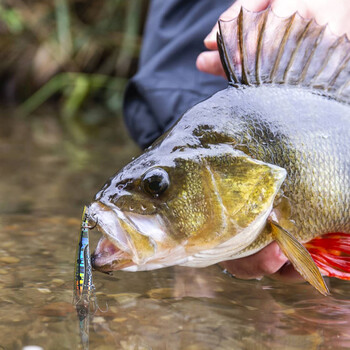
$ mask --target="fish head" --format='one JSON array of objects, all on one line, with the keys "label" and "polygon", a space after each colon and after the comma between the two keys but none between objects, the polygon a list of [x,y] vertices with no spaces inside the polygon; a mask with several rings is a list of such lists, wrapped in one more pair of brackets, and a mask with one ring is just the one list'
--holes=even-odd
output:
[{"label": "fish head", "polygon": [[[94,268],[101,271],[126,270],[134,271],[154,269],[174,265],[189,265],[197,253],[213,249],[231,238],[236,236],[262,218],[266,216],[271,209],[273,200],[285,176],[284,169],[254,160],[242,152],[234,149],[229,145],[221,144],[204,147],[179,147],[167,152],[159,147],[152,148],[130,163],[107,182],[95,197],[95,201],[89,207],[89,216],[97,225],[103,236],[99,242],[92,258]],[[249,240],[242,238],[240,244],[249,245]]]}]

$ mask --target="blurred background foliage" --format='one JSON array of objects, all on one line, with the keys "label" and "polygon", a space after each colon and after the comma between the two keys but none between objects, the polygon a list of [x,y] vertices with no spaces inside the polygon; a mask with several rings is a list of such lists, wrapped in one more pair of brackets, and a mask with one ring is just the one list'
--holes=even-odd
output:
[{"label": "blurred background foliage", "polygon": [[1,0],[0,7],[0,91],[2,105],[12,105],[18,107],[22,115],[29,116],[41,109],[48,103],[57,105],[59,117],[72,134],[78,139],[83,137],[77,125],[81,123],[94,126],[103,123],[104,119],[120,115],[123,93],[128,78],[135,73],[141,44],[142,31],[147,11],[148,0]]}]

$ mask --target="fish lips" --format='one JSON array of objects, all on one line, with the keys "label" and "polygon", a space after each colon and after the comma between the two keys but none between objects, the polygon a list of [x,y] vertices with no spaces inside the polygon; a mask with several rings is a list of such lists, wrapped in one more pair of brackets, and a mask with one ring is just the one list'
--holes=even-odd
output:
[{"label": "fish lips", "polygon": [[116,212],[103,204],[98,202],[93,202],[88,209],[89,221],[94,223],[98,231],[102,232],[102,236],[99,241],[95,250],[91,256],[91,260],[93,268],[102,272],[108,272],[120,269],[128,265],[128,266],[133,264],[131,257],[130,259],[131,254],[126,233],[122,228],[119,222],[118,212]]},{"label": "fish lips", "polygon": [[98,243],[96,248],[91,258],[93,268],[103,272],[107,272],[124,269],[134,265],[141,266],[147,265],[157,254],[158,243],[162,241],[166,236],[164,229],[164,224],[160,218],[156,216],[151,216],[132,213],[125,213],[115,206],[111,205],[106,205],[100,202],[94,202],[89,206],[88,213],[90,220],[96,224],[97,229],[101,232],[103,236]]},{"label": "fish lips", "polygon": [[124,212],[114,205],[110,203],[105,204],[99,201],[91,204],[88,209],[89,220],[96,224],[97,229],[101,232],[103,236],[100,240],[91,258],[93,268],[102,272],[109,272],[117,270],[134,271],[141,271],[152,270],[174,265],[180,264],[188,260],[189,253],[185,250],[186,242],[180,244],[170,237],[169,224],[164,218],[159,215],[150,215],[138,214],[134,212]]}]

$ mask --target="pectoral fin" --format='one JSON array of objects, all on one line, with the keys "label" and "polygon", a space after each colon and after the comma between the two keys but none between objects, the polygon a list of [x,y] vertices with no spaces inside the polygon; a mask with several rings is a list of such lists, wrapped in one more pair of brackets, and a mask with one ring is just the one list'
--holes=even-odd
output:
[{"label": "pectoral fin", "polygon": [[322,295],[328,295],[329,291],[318,268],[312,258],[308,251],[287,231],[280,226],[276,221],[270,220],[270,222],[274,239],[276,240],[282,251],[290,261],[293,265],[296,270],[302,275],[302,277],[318,290]]}]

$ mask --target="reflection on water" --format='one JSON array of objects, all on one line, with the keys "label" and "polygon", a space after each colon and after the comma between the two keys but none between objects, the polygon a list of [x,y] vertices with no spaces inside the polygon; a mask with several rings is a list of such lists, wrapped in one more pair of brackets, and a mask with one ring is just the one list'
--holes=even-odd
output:
[{"label": "reflection on water", "polygon": [[[79,230],[82,205],[87,203],[108,177],[138,151],[126,138],[121,123],[113,126],[119,133],[111,139],[110,128],[90,138],[89,142],[80,146],[67,138],[53,119],[45,118],[40,120],[39,127],[32,123],[12,119],[0,132],[0,298],[0,349],[21,349],[27,345],[38,345],[45,349],[81,349],[78,322],[72,298],[75,253]],[[349,283],[328,279],[333,296],[323,297],[307,284],[288,285],[266,279],[259,281],[240,281],[223,274],[216,265],[205,269],[173,268],[147,272],[119,272],[111,276],[93,273],[99,307],[90,324],[90,349],[104,350],[111,349],[165,349],[169,350],[222,349],[350,349],[350,318]],[[91,237],[96,242],[99,237]]]}]

